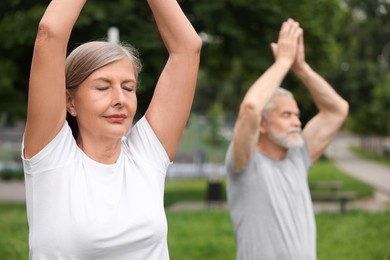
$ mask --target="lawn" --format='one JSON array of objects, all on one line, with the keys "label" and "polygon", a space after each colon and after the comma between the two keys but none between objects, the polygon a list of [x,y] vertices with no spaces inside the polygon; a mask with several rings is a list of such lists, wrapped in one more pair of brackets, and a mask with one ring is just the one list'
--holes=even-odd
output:
[{"label": "lawn", "polygon": [[28,259],[28,229],[25,204],[7,204],[1,203],[0,206],[0,260],[19,260]]},{"label": "lawn", "polygon": [[[318,260],[350,260],[390,260],[390,216],[390,212],[371,213],[356,211],[351,211],[344,214],[336,213],[322,213],[316,215],[318,244]],[[167,216],[169,228],[168,241],[171,259],[176,260],[201,260],[205,259],[222,260],[234,260],[235,248],[232,228],[228,211],[224,210],[203,210],[190,212],[182,211],[172,211],[168,209]],[[28,259],[28,234],[25,204],[0,204],[0,260],[19,260]]]},{"label": "lawn", "polygon": [[[208,184],[208,179],[172,179],[166,181],[165,196],[166,213],[169,227],[168,242],[171,259],[176,260],[199,260],[208,259],[235,260],[235,248],[233,232],[228,211],[223,209],[209,209],[194,211],[174,211],[169,208],[173,203],[187,201],[200,202],[205,201]],[[347,260],[351,259],[358,260],[390,260],[390,212],[371,213],[359,211],[350,211],[344,214],[338,213],[322,213],[316,214],[317,232],[317,251],[319,260]],[[0,260],[17,260],[28,259],[28,231],[25,204],[6,204],[2,203],[0,207]],[[345,189],[355,191],[361,196],[367,196],[372,193],[372,189],[356,180],[345,175],[341,172],[328,160],[320,160],[310,171],[310,180],[343,180]],[[221,179],[224,188],[226,184],[225,179]],[[226,199],[224,193],[222,199]]]}]

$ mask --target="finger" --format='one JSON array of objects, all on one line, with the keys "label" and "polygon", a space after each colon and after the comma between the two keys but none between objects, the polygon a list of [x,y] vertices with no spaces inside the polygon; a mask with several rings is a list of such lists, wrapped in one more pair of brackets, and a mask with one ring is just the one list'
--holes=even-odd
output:
[{"label": "finger", "polygon": [[291,25],[293,22],[294,21],[290,18],[288,19],[282,23],[281,30],[279,31],[283,32],[286,32],[290,30]]},{"label": "finger", "polygon": [[302,38],[303,33],[303,29],[299,27],[294,31],[294,36],[298,38],[298,42],[300,42]]},{"label": "finger", "polygon": [[304,32],[302,28],[301,36],[300,34],[299,40],[302,45],[304,44]]},{"label": "finger", "polygon": [[278,47],[279,46],[275,43],[271,43],[271,48],[274,55],[275,57],[277,52]]},{"label": "finger", "polygon": [[299,51],[303,53],[304,55],[304,40],[303,36],[304,34],[303,29],[298,39],[298,41]]},{"label": "finger", "polygon": [[282,24],[282,27],[280,32],[280,36],[284,36],[284,35],[289,37],[291,36],[296,37],[297,30],[300,28],[299,25],[299,23],[290,18]]}]

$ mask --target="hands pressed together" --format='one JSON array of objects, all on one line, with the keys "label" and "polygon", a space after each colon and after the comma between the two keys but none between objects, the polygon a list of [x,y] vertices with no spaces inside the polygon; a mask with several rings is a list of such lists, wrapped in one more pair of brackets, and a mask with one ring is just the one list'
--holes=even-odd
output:
[{"label": "hands pressed together", "polygon": [[303,30],[300,26],[298,22],[290,18],[282,24],[279,34],[278,41],[277,43],[271,43],[271,47],[275,58],[275,63],[280,63],[292,70],[292,71],[297,72],[303,68],[306,63],[305,58],[304,44],[303,35]]}]

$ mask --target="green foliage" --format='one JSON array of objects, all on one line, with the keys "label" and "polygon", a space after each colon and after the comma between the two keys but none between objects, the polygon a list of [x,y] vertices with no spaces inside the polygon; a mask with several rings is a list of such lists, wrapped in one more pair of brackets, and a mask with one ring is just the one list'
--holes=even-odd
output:
[{"label": "green foliage", "polygon": [[[208,113],[217,101],[226,115],[235,114],[245,93],[252,83],[272,64],[273,60],[270,43],[276,41],[281,23],[289,17],[298,20],[305,31],[306,57],[313,68],[325,76],[340,94],[350,102],[350,118],[348,126],[359,133],[388,135],[390,130],[383,119],[383,112],[388,106],[388,76],[384,77],[383,61],[390,58],[381,55],[390,38],[389,18],[390,6],[389,1],[333,0],[262,1],[250,0],[221,0],[217,1],[199,0],[179,0],[179,3],[195,28],[204,38],[198,84],[192,111]],[[87,41],[106,38],[108,27],[115,26],[119,28],[121,40],[132,44],[139,49],[144,65],[144,69],[140,76],[140,87],[138,91],[138,118],[146,111],[153,93],[155,84],[167,58],[167,54],[156,28],[152,15],[145,1],[114,0],[110,1],[96,0],[87,3],[72,33],[68,51]],[[0,2],[0,112],[6,112],[8,121],[14,121],[25,117],[29,73],[34,40],[39,21],[49,1],[37,1],[5,0]],[[302,120],[304,124],[317,112],[305,88],[295,77],[288,75],[282,86],[293,90],[302,112]]]},{"label": "green foliage", "polygon": [[371,121],[370,127],[375,129],[374,134],[385,136],[390,135],[390,123],[388,115],[386,112],[386,109],[390,108],[390,73],[388,73],[383,77],[383,81],[376,87],[372,91],[373,100],[369,110],[373,116],[370,121]]},{"label": "green foliage", "polygon": [[[329,49],[334,47],[333,26],[327,28],[326,24],[337,24],[339,8],[338,1],[318,1],[302,0],[292,3],[280,0],[276,1],[230,0],[211,1],[203,0],[199,1],[181,0],[180,4],[198,32],[202,32],[212,37],[212,41],[204,43],[201,67],[202,73],[194,106],[197,110],[205,112],[212,107],[214,100],[219,100],[227,112],[236,112],[241,98],[252,82],[271,64],[273,59],[269,44],[277,39],[277,34],[283,20],[291,16],[302,22],[303,26],[307,29],[308,57],[317,56],[322,58],[313,62],[323,68],[334,58]],[[122,40],[133,44],[140,49],[141,57],[144,61],[144,72],[140,75],[141,85],[139,92],[139,116],[146,110],[153,92],[155,83],[167,57],[149,9],[146,2],[120,0],[106,1],[99,0],[87,3],[72,33],[69,46],[69,51],[81,43],[92,40],[105,38],[107,29],[113,25],[119,28]],[[0,89],[9,91],[0,91],[0,104],[4,104],[1,109],[9,114],[9,121],[25,117],[27,89],[32,50],[37,27],[40,19],[49,1],[44,2],[35,0],[26,2],[6,0],[1,2],[2,18],[0,22],[0,51],[4,56],[0,65],[2,73]],[[319,12],[325,14],[320,17]]]},{"label": "green foliage", "polygon": [[7,180],[20,179],[18,180],[24,179],[24,172],[25,171],[21,170],[4,169],[0,171],[0,179],[3,180]]},{"label": "green foliage", "polygon": [[206,138],[206,142],[210,145],[214,147],[217,147],[222,145],[226,142],[223,136],[220,134],[223,126],[224,126],[224,112],[220,103],[217,102],[213,104],[213,105],[210,109],[208,117],[209,119],[209,130],[208,135]]},{"label": "green foliage", "polygon": [[387,1],[373,1],[347,0],[345,7],[345,14],[339,26],[338,38],[343,48],[343,52],[341,56],[343,62],[341,67],[336,68],[330,73],[332,81],[339,91],[350,103],[350,126],[354,132],[365,134],[371,134],[390,135],[390,130],[383,122],[383,113],[388,107],[385,101],[388,97],[387,94],[382,97],[378,92],[382,92],[384,85],[388,85],[388,81],[384,75],[389,73],[390,71],[383,71],[378,58],[385,58],[388,62],[390,57],[382,57],[384,47],[388,44],[390,37],[389,19],[390,3]]},{"label": "green foliage", "polygon": [[[276,41],[282,22],[291,16],[300,22],[305,31],[307,58],[314,67],[323,73],[330,67],[340,64],[340,56],[341,48],[335,38],[336,29],[342,17],[341,5],[338,0],[326,1],[311,1],[307,0],[293,1],[283,1],[221,0],[211,4],[210,1],[203,0],[194,2],[181,1],[189,13],[193,14],[193,22],[198,31],[207,34],[209,40],[204,43],[202,51],[202,64],[194,106],[194,110],[204,112],[213,105],[215,101],[221,102],[226,113],[236,113],[243,96],[252,83],[272,64],[273,60],[270,43]],[[297,98],[301,105],[303,111],[311,111],[313,105],[307,97],[308,93],[295,78],[289,76],[284,83],[287,87],[297,93]],[[308,113],[302,120],[306,121],[312,114]]]}]

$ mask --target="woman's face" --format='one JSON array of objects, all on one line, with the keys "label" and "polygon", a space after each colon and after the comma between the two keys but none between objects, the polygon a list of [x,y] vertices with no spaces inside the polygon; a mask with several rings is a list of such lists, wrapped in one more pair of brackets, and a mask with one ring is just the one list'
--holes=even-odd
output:
[{"label": "woman's face", "polygon": [[71,101],[73,106],[74,112],[76,113],[79,130],[82,140],[89,139],[101,138],[116,139],[120,138],[126,134],[131,126],[137,107],[136,88],[137,84],[132,63],[127,59],[123,59],[109,64],[93,72],[78,88]]}]

